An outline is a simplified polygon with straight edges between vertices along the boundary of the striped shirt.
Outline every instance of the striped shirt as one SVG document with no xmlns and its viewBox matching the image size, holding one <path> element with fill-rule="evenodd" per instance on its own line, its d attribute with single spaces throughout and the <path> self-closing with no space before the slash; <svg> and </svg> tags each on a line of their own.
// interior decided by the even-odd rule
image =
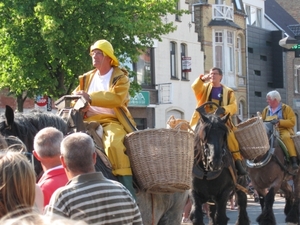
<svg viewBox="0 0 300 225">
<path fill-rule="evenodd" d="M 87 224 L 108 225 L 142 225 L 142 218 L 138 207 L 134 199 L 128 190 L 123 185 L 118 182 L 105 178 L 101 172 L 83 174 L 75 177 L 70 180 L 67 185 L 56 190 L 53 194 L 48 205 L 45 210 L 45 214 L 51 215 L 52 214 L 56 214 L 76 220 L 84 220 Z"/>
</svg>

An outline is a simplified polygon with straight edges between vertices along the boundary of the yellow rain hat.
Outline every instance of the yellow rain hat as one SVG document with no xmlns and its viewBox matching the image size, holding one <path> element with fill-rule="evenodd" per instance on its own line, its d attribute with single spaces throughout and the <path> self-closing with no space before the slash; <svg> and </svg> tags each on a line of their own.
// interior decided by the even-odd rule
<svg viewBox="0 0 300 225">
<path fill-rule="evenodd" d="M 106 40 L 102 39 L 97 41 L 91 46 L 90 51 L 91 52 L 96 49 L 97 49 L 101 50 L 104 54 L 108 56 L 112 59 L 111 64 L 111 65 L 115 66 L 119 66 L 119 62 L 115 55 L 114 54 L 114 50 L 111 44 L 111 43 Z"/>
</svg>

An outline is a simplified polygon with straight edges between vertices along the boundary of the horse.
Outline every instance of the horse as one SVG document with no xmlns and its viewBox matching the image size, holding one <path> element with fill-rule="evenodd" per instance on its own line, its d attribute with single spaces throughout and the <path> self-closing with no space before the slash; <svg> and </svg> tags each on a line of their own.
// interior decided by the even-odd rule
<svg viewBox="0 0 300 225">
<path fill-rule="evenodd" d="M 148 225 L 180 225 L 181 223 L 183 209 L 188 197 L 188 191 L 178 192 L 170 194 L 157 194 L 149 193 L 143 190 L 139 190 L 136 194 L 136 200 L 142 216 L 143 224 Z M 70 129 L 68 126 L 67 121 L 56 114 L 50 113 L 33 112 L 24 114 L 20 113 L 14 113 L 11 107 L 7 106 L 6 107 L 5 115 L 0 123 L 0 134 L 7 136 L 11 135 L 16 136 L 22 140 L 26 145 L 30 153 L 33 149 L 33 140 L 36 133 L 41 129 L 48 126 L 53 126 L 60 130 L 67 135 Z M 109 179 L 116 179 L 112 172 L 111 168 L 104 162 L 102 157 L 97 156 L 96 171 L 100 171 Z M 37 160 L 35 165 L 40 165 L 35 168 L 38 175 L 42 172 L 42 167 L 41 169 L 40 164 Z"/>
<path fill-rule="evenodd" d="M 227 133 L 228 131 L 226 123 L 230 115 L 228 114 L 222 117 L 221 118 L 218 112 L 219 106 L 212 102 L 208 102 L 196 109 L 200 114 L 200 118 L 195 129 L 194 153 L 195 157 L 194 162 L 192 187 L 193 207 L 190 218 L 194 225 L 204 225 L 203 221 L 202 204 L 209 202 L 209 214 L 210 224 L 219 225 L 226 225 L 229 219 L 226 215 L 226 205 L 231 192 L 236 192 L 238 198 L 239 214 L 236 224 L 245 225 L 251 224 L 246 209 L 247 205 L 246 184 L 245 176 L 237 177 L 232 156 L 227 147 Z M 214 114 L 206 114 L 203 109 L 207 105 L 214 105 L 218 108 Z"/>
<path fill-rule="evenodd" d="M 261 155 L 254 159 L 247 159 L 246 164 L 248 168 L 248 172 L 254 189 L 258 192 L 260 205 L 262 211 L 256 220 L 259 225 L 275 225 L 276 221 L 273 210 L 273 205 L 276 193 L 280 190 L 284 193 L 285 203 L 284 213 L 287 215 L 286 222 L 298 224 L 298 217 L 299 213 L 295 211 L 295 207 L 298 207 L 297 202 L 294 201 L 294 196 L 292 188 L 288 181 L 297 177 L 297 172 L 293 171 L 289 160 L 288 153 L 282 149 L 284 145 L 276 132 L 274 121 L 264 122 L 267 134 L 270 141 L 270 148 L 267 153 Z"/>
</svg>

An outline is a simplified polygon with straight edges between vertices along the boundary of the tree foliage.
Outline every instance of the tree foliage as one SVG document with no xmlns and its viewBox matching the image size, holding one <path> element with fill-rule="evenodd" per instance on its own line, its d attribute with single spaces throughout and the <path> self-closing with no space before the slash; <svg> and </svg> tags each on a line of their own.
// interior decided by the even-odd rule
<svg viewBox="0 0 300 225">
<path fill-rule="evenodd" d="M 59 97 L 65 94 L 69 94 L 77 84 L 77 76 L 93 68 L 88 52 L 91 44 L 100 39 L 108 39 L 114 47 L 115 53 L 121 62 L 129 58 L 135 62 L 140 51 L 151 44 L 154 39 L 160 40 L 160 36 L 176 29 L 172 22 L 168 23 L 161 19 L 168 14 L 182 14 L 186 12 L 176 10 L 177 0 L 75 0 L 2 0 L 0 4 L 0 57 L 2 64 L 0 68 L 0 88 L 6 87 L 20 99 L 24 100 L 28 97 L 33 97 L 38 94 L 47 94 L 53 97 Z M 138 84 L 133 84 L 134 89 L 138 89 Z"/>
</svg>

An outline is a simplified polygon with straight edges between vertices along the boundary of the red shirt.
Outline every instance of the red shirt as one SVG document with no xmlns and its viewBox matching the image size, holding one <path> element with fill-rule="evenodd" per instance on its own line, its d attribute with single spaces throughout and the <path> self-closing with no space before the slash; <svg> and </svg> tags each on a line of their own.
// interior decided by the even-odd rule
<svg viewBox="0 0 300 225">
<path fill-rule="evenodd" d="M 44 196 L 44 206 L 48 205 L 48 204 L 53 193 L 58 188 L 66 185 L 68 181 L 64 168 L 61 166 L 59 166 L 46 171 L 43 175 L 38 182 L 38 184 L 43 192 Z"/>
</svg>

